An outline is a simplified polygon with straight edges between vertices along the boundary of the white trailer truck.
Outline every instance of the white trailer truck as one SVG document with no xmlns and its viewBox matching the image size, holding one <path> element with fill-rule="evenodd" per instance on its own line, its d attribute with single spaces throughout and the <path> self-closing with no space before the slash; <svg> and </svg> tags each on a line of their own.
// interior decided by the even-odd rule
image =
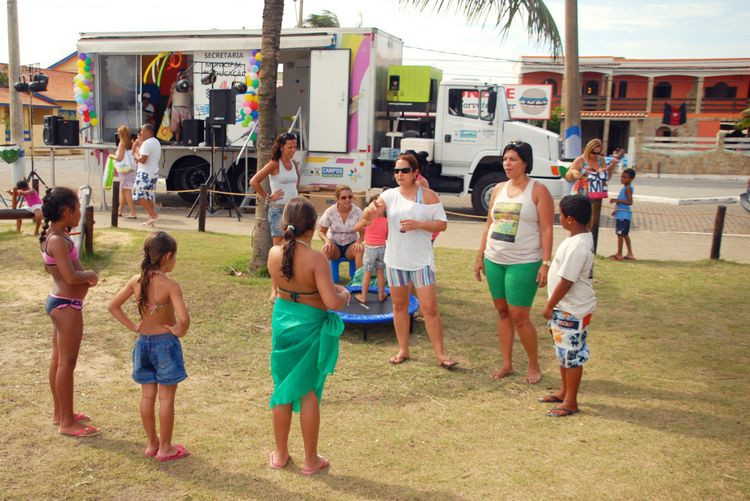
<svg viewBox="0 0 750 501">
<path fill-rule="evenodd" d="M 557 170 L 560 153 L 559 136 L 542 129 L 511 121 L 502 86 L 470 80 L 437 82 L 432 86 L 431 109 L 415 113 L 401 108 L 392 100 L 389 106 L 389 85 L 394 86 L 388 70 L 402 64 L 402 40 L 375 28 L 307 28 L 282 31 L 277 89 L 277 129 L 286 129 L 293 125 L 302 135 L 298 154 L 303 184 L 337 185 L 346 183 L 356 190 L 392 185 L 395 149 L 427 151 L 429 160 L 424 173 L 435 190 L 443 194 L 471 194 L 475 212 L 486 213 L 489 189 L 503 178 L 501 149 L 508 141 L 521 139 L 534 147 L 534 168 L 531 175 L 547 184 L 555 196 L 564 189 Z M 151 99 L 157 106 L 157 115 L 161 114 L 177 70 L 165 73 L 158 85 L 143 72 L 156 55 L 171 51 L 173 60 L 189 70 L 194 119 L 207 118 L 209 88 L 230 88 L 234 82 L 244 79 L 250 52 L 261 48 L 261 30 L 211 30 L 194 32 L 82 33 L 76 48 L 94 59 L 94 99 L 100 123 L 92 129 L 94 143 L 114 143 L 115 130 L 123 124 L 135 129 L 143 122 L 141 99 L 144 91 L 160 95 Z M 237 124 L 228 126 L 226 148 L 218 154 L 205 145 L 164 145 L 160 174 L 170 190 L 194 189 L 204 182 L 224 157 L 232 190 L 245 192 L 245 159 L 250 177 L 256 171 L 254 144 L 243 158 L 235 158 L 249 132 L 238 120 L 244 95 L 236 95 Z"/>
</svg>

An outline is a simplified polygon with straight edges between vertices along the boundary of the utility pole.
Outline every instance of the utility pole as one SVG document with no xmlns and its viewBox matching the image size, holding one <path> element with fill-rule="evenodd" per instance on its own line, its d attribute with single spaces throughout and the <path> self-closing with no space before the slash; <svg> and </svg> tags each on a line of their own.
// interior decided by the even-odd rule
<svg viewBox="0 0 750 501">
<path fill-rule="evenodd" d="M 21 156 L 11 165 L 11 179 L 13 186 L 20 178 L 25 177 L 25 160 L 23 154 L 24 139 L 23 106 L 20 93 L 14 90 L 13 85 L 20 80 L 19 34 L 18 29 L 17 0 L 7 0 L 8 48 L 9 46 L 8 83 L 10 107 L 9 107 L 11 131 L 11 137 L 10 141 L 18 146 Z"/>
<path fill-rule="evenodd" d="M 564 157 L 571 159 L 580 155 L 582 147 L 581 132 L 581 90 L 579 68 L 578 41 L 577 16 L 577 0 L 565 0 L 564 80 L 563 84 L 564 132 Z"/>
<path fill-rule="evenodd" d="M 303 26 L 303 0 L 298 0 L 299 4 L 297 28 L 302 28 Z"/>
</svg>

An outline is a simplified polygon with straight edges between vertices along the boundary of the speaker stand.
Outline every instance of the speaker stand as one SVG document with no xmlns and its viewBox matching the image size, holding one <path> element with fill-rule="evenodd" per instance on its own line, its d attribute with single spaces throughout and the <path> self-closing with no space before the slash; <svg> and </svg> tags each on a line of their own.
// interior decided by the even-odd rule
<svg viewBox="0 0 750 501">
<path fill-rule="evenodd" d="M 227 125 L 211 123 L 211 135 L 212 139 L 211 146 L 211 153 L 210 174 L 206 184 L 210 190 L 231 192 L 228 175 L 224 163 L 226 136 L 222 134 L 223 140 L 220 148 L 221 158 L 221 166 L 218 172 L 214 173 L 214 167 L 215 163 L 214 159 L 217 131 L 221 131 Z M 220 210 L 216 201 L 216 194 L 210 191 L 207 196 L 209 197 L 207 210 L 211 215 Z M 232 209 L 236 214 L 239 222 L 241 219 L 241 214 L 232 195 L 225 195 L 229 200 L 230 205 L 227 209 L 229 218 L 232 216 Z M 196 208 L 199 203 L 199 198 L 195 199 L 186 217 L 191 217 Z M 198 216 L 197 212 L 194 217 Z"/>
</svg>

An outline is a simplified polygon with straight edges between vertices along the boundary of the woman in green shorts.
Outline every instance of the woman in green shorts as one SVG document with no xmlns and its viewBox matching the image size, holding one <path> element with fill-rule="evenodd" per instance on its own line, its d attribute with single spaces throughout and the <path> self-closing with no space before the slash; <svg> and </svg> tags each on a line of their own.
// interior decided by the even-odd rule
<svg viewBox="0 0 750 501">
<path fill-rule="evenodd" d="M 542 375 L 537 358 L 537 332 L 530 319 L 530 310 L 538 287 L 545 285 L 552 252 L 554 206 L 552 198 L 545 186 L 527 177 L 533 166 L 533 153 L 530 144 L 514 140 L 503 149 L 503 167 L 508 181 L 498 184 L 492 191 L 486 225 L 479 249 L 475 267 L 475 276 L 480 282 L 482 273 L 486 276 L 492 298 L 499 315 L 498 322 L 498 334 L 503 362 L 502 366 L 491 373 L 492 379 L 499 379 L 513 373 L 512 352 L 514 333 L 516 329 L 529 359 L 526 381 L 533 384 L 538 383 Z"/>
</svg>

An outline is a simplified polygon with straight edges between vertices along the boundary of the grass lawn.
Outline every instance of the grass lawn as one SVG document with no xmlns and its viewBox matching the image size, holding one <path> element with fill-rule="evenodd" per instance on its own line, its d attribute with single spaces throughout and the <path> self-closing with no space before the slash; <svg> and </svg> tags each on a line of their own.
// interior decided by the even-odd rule
<svg viewBox="0 0 750 501">
<path fill-rule="evenodd" d="M 35 238 L 0 232 L 0 319 L 5 344 L 0 354 L 0 410 L 5 418 L 0 436 L 0 498 L 234 499 L 428 499 L 663 498 L 747 499 L 750 495 L 750 384 L 750 338 L 747 332 L 750 266 L 719 262 L 612 262 L 598 259 L 595 271 L 599 307 L 591 324 L 591 361 L 586 365 L 580 396 L 581 414 L 565 419 L 548 418 L 537 398 L 559 384 L 559 374 L 541 312 L 542 291 L 532 312 L 539 334 L 544 379 L 538 387 L 524 384 L 525 356 L 518 341 L 515 346 L 516 374 L 498 383 L 487 376 L 499 361 L 494 312 L 486 286 L 473 280 L 474 251 L 437 249 L 439 301 L 446 328 L 447 352 L 461 361 L 461 370 L 450 372 L 437 368 L 423 325 L 417 322 L 412 339 L 412 361 L 396 367 L 386 362 L 397 350 L 391 325 L 370 329 L 367 344 L 358 329 L 346 329 L 336 374 L 329 377 L 323 399 L 320 451 L 332 461 L 330 471 L 309 479 L 299 474 L 303 444 L 295 416 L 289 445 L 295 462 L 285 471 L 270 470 L 266 465 L 273 441 L 268 399 L 272 390 L 269 367 L 271 309 L 266 279 L 229 276 L 228 266 L 245 266 L 250 246 L 248 238 L 175 231 L 179 243 L 178 262 L 173 275 L 182 284 L 194 324 L 182 343 L 189 377 L 177 391 L 175 442 L 187 445 L 193 456 L 173 463 L 160 464 L 141 455 L 145 442 L 138 411 L 140 388 L 130 378 L 133 336 L 107 315 L 106 302 L 138 268 L 143 233 L 108 228 L 96 233 L 96 256 L 82 260 L 101 275 L 100 284 L 89 292 L 84 311 L 85 333 L 76 374 L 76 411 L 86 411 L 104 431 L 99 437 L 79 440 L 60 437 L 52 424 L 47 376 L 51 325 L 42 308 L 51 281 L 43 270 Z"/>
</svg>

